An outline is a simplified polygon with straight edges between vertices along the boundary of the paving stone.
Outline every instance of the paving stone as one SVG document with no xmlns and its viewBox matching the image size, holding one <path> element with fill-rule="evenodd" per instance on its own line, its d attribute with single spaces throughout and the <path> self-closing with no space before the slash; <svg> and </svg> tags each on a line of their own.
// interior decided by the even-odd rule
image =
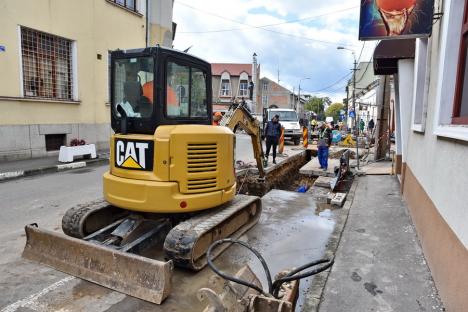
<svg viewBox="0 0 468 312">
<path fill-rule="evenodd" d="M 318 187 L 322 187 L 331 189 L 331 183 L 333 179 L 334 178 L 321 176 L 319 177 L 318 177 L 314 183 L 314 185 Z"/>
<path fill-rule="evenodd" d="M 314 176 L 334 177 L 335 176 L 334 169 L 335 167 L 339 166 L 339 159 L 329 159 L 328 164 L 328 169 L 327 171 L 323 171 L 323 169 L 320 169 L 320 166 L 317 158 L 314 158 L 310 161 L 300 169 L 299 173 L 303 175 Z"/>
<path fill-rule="evenodd" d="M 331 201 L 331 204 L 334 205 L 341 207 L 342 207 L 346 199 L 347 194 L 345 193 L 336 193 L 334 197 Z"/>
</svg>

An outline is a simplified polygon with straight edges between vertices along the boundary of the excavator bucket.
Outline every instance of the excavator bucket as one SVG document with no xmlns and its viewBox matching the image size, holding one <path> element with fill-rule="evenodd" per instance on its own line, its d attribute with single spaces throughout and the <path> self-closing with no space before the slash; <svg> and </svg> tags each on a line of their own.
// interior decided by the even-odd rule
<svg viewBox="0 0 468 312">
<path fill-rule="evenodd" d="M 173 271 L 172 261 L 164 262 L 88 242 L 58 233 L 41 229 L 33 225 L 27 225 L 25 228 L 27 239 L 26 245 L 22 255 L 24 258 L 42 263 L 63 272 L 109 288 L 119 292 L 157 304 L 161 304 L 171 291 L 171 279 Z"/>
</svg>

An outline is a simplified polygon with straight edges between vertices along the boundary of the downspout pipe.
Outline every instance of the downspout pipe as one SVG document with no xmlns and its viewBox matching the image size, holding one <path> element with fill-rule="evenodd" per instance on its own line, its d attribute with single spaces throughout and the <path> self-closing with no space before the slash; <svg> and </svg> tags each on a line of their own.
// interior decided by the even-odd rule
<svg viewBox="0 0 468 312">
<path fill-rule="evenodd" d="M 146 28 L 145 43 L 146 47 L 150 46 L 149 45 L 149 11 L 150 13 L 149 6 L 149 0 L 146 0 L 146 22 L 145 20 L 146 24 L 145 30 Z"/>
</svg>

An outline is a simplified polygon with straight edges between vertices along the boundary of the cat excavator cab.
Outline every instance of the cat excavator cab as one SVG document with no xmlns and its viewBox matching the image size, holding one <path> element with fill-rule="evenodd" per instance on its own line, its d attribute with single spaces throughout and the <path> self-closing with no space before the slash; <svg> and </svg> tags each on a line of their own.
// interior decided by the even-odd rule
<svg viewBox="0 0 468 312">
<path fill-rule="evenodd" d="M 115 133 L 110 137 L 110 156 L 109 169 L 103 176 L 104 199 L 80 205 L 67 210 L 62 220 L 63 234 L 42 229 L 35 224 L 26 226 L 27 241 L 22 257 L 38 261 L 67 273 L 135 297 L 159 304 L 169 295 L 172 287 L 171 276 L 175 266 L 197 271 L 207 266 L 206 251 L 214 241 L 226 238 L 236 239 L 257 223 L 261 212 L 261 200 L 257 197 L 236 194 L 236 179 L 234 164 L 235 129 L 240 126 L 251 135 L 260 176 L 264 176 L 262 161 L 263 155 L 260 136 L 260 125 L 244 107 L 232 107 L 223 119 L 223 126 L 212 126 L 212 103 L 211 64 L 182 52 L 157 46 L 133 50 L 119 50 L 111 52 L 111 103 L 110 108 L 111 126 Z M 212 253 L 214 258 L 227 248 L 227 244 L 216 248 Z"/>
</svg>

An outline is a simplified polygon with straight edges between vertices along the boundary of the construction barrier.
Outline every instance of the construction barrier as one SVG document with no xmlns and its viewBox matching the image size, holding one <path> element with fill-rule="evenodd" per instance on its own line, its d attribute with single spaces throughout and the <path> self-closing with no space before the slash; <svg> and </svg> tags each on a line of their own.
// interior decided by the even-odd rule
<svg viewBox="0 0 468 312">
<path fill-rule="evenodd" d="M 308 149 L 308 129 L 307 127 L 303 127 L 303 144 L 304 148 Z"/>
<path fill-rule="evenodd" d="M 285 128 L 281 127 L 281 134 L 279 139 L 279 143 L 278 152 L 279 154 L 283 154 L 284 150 L 284 129 Z"/>
</svg>

